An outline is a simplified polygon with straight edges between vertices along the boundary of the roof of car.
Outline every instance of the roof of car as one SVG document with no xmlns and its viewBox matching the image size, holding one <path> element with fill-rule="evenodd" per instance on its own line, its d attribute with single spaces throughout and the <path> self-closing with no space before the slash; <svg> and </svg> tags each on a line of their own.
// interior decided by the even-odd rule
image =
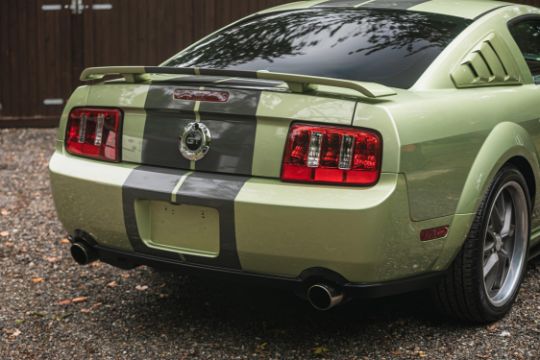
<svg viewBox="0 0 540 360">
<path fill-rule="evenodd" d="M 515 4 L 491 0 L 310 0 L 308 1 L 300 1 L 275 7 L 264 12 L 313 8 L 368 8 L 406 10 L 426 12 L 454 16 L 470 19 L 475 19 L 482 15 L 499 8 Z"/>
</svg>

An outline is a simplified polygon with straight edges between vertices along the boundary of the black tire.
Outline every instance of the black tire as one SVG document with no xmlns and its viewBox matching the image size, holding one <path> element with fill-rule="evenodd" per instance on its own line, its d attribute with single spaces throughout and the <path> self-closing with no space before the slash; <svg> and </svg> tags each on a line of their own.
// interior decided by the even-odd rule
<svg viewBox="0 0 540 360">
<path fill-rule="evenodd" d="M 526 182 L 522 174 L 514 166 L 505 166 L 496 176 L 482 202 L 468 236 L 461 250 L 450 267 L 444 279 L 433 290 L 434 299 L 445 313 L 450 316 L 469 323 L 482 324 L 491 323 L 501 319 L 509 312 L 518 294 L 525 273 L 530 234 L 531 200 Z M 487 236 L 488 222 L 496 204 L 497 196 L 502 193 L 503 189 L 510 184 L 516 188 L 516 182 L 522 189 L 525 197 L 527 224 L 521 232 L 520 241 L 525 242 L 525 249 L 518 254 L 524 254 L 523 264 L 517 278 L 512 282 L 516 285 L 510 287 L 506 294 L 507 300 L 500 304 L 495 305 L 486 288 L 484 270 L 486 256 L 485 243 Z M 514 235 L 513 245 L 517 243 L 517 235 Z M 511 202 L 515 205 L 514 197 Z M 526 239 L 522 239 L 526 232 Z"/>
</svg>

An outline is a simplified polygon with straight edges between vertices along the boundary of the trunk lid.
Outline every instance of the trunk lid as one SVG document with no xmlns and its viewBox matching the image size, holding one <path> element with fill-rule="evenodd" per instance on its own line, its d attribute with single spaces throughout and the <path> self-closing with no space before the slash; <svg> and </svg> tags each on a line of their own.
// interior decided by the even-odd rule
<svg viewBox="0 0 540 360">
<path fill-rule="evenodd" d="M 357 100 L 334 96 L 318 96 L 286 92 L 275 89 L 276 83 L 257 79 L 247 79 L 213 78 L 211 83 L 200 84 L 201 78 L 197 76 L 197 85 L 187 77 L 173 80 L 133 83 L 116 81 L 91 84 L 87 101 L 90 106 L 120 107 L 124 113 L 122 149 L 122 161 L 144 165 L 218 173 L 276 178 L 280 176 L 282 158 L 290 124 L 295 121 L 322 123 L 351 126 Z M 181 139 L 187 127 L 198 123 L 207 129 L 211 138 L 207 154 L 197 161 L 188 160 L 181 152 Z M 227 92 L 228 96 L 227 102 L 193 101 L 175 97 L 175 93 L 201 90 Z"/>
</svg>

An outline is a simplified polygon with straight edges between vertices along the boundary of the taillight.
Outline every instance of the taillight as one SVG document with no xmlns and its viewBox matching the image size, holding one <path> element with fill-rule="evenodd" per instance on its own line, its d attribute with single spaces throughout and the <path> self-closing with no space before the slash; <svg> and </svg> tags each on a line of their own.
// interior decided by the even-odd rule
<svg viewBox="0 0 540 360">
<path fill-rule="evenodd" d="M 375 184 L 379 180 L 382 156 L 382 139 L 378 133 L 363 129 L 345 128 L 330 126 L 320 126 L 301 124 L 294 124 L 290 129 L 284 156 L 281 179 L 285 181 L 321 183 L 359 185 L 367 186 Z"/>
<path fill-rule="evenodd" d="M 229 92 L 223 91 L 194 90 L 184 89 L 176 89 L 174 92 L 174 98 L 177 100 L 198 101 L 203 102 L 214 102 L 223 103 L 228 102 L 230 96 Z"/>
<path fill-rule="evenodd" d="M 102 160 L 114 162 L 120 161 L 120 135 L 122 119 L 122 111 L 117 109 L 95 108 L 76 108 L 70 112 L 67 126 L 66 141 L 66 150 L 72 154 Z"/>
</svg>

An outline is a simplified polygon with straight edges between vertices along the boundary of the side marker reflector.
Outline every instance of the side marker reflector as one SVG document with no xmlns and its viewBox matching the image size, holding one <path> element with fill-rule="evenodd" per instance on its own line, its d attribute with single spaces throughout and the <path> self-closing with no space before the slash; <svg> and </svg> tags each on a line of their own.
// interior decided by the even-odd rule
<svg viewBox="0 0 540 360">
<path fill-rule="evenodd" d="M 425 229 L 421 231 L 420 236 L 421 241 L 427 241 L 444 238 L 448 235 L 449 227 L 447 224 L 446 226 L 436 227 L 438 228 Z"/>
</svg>

